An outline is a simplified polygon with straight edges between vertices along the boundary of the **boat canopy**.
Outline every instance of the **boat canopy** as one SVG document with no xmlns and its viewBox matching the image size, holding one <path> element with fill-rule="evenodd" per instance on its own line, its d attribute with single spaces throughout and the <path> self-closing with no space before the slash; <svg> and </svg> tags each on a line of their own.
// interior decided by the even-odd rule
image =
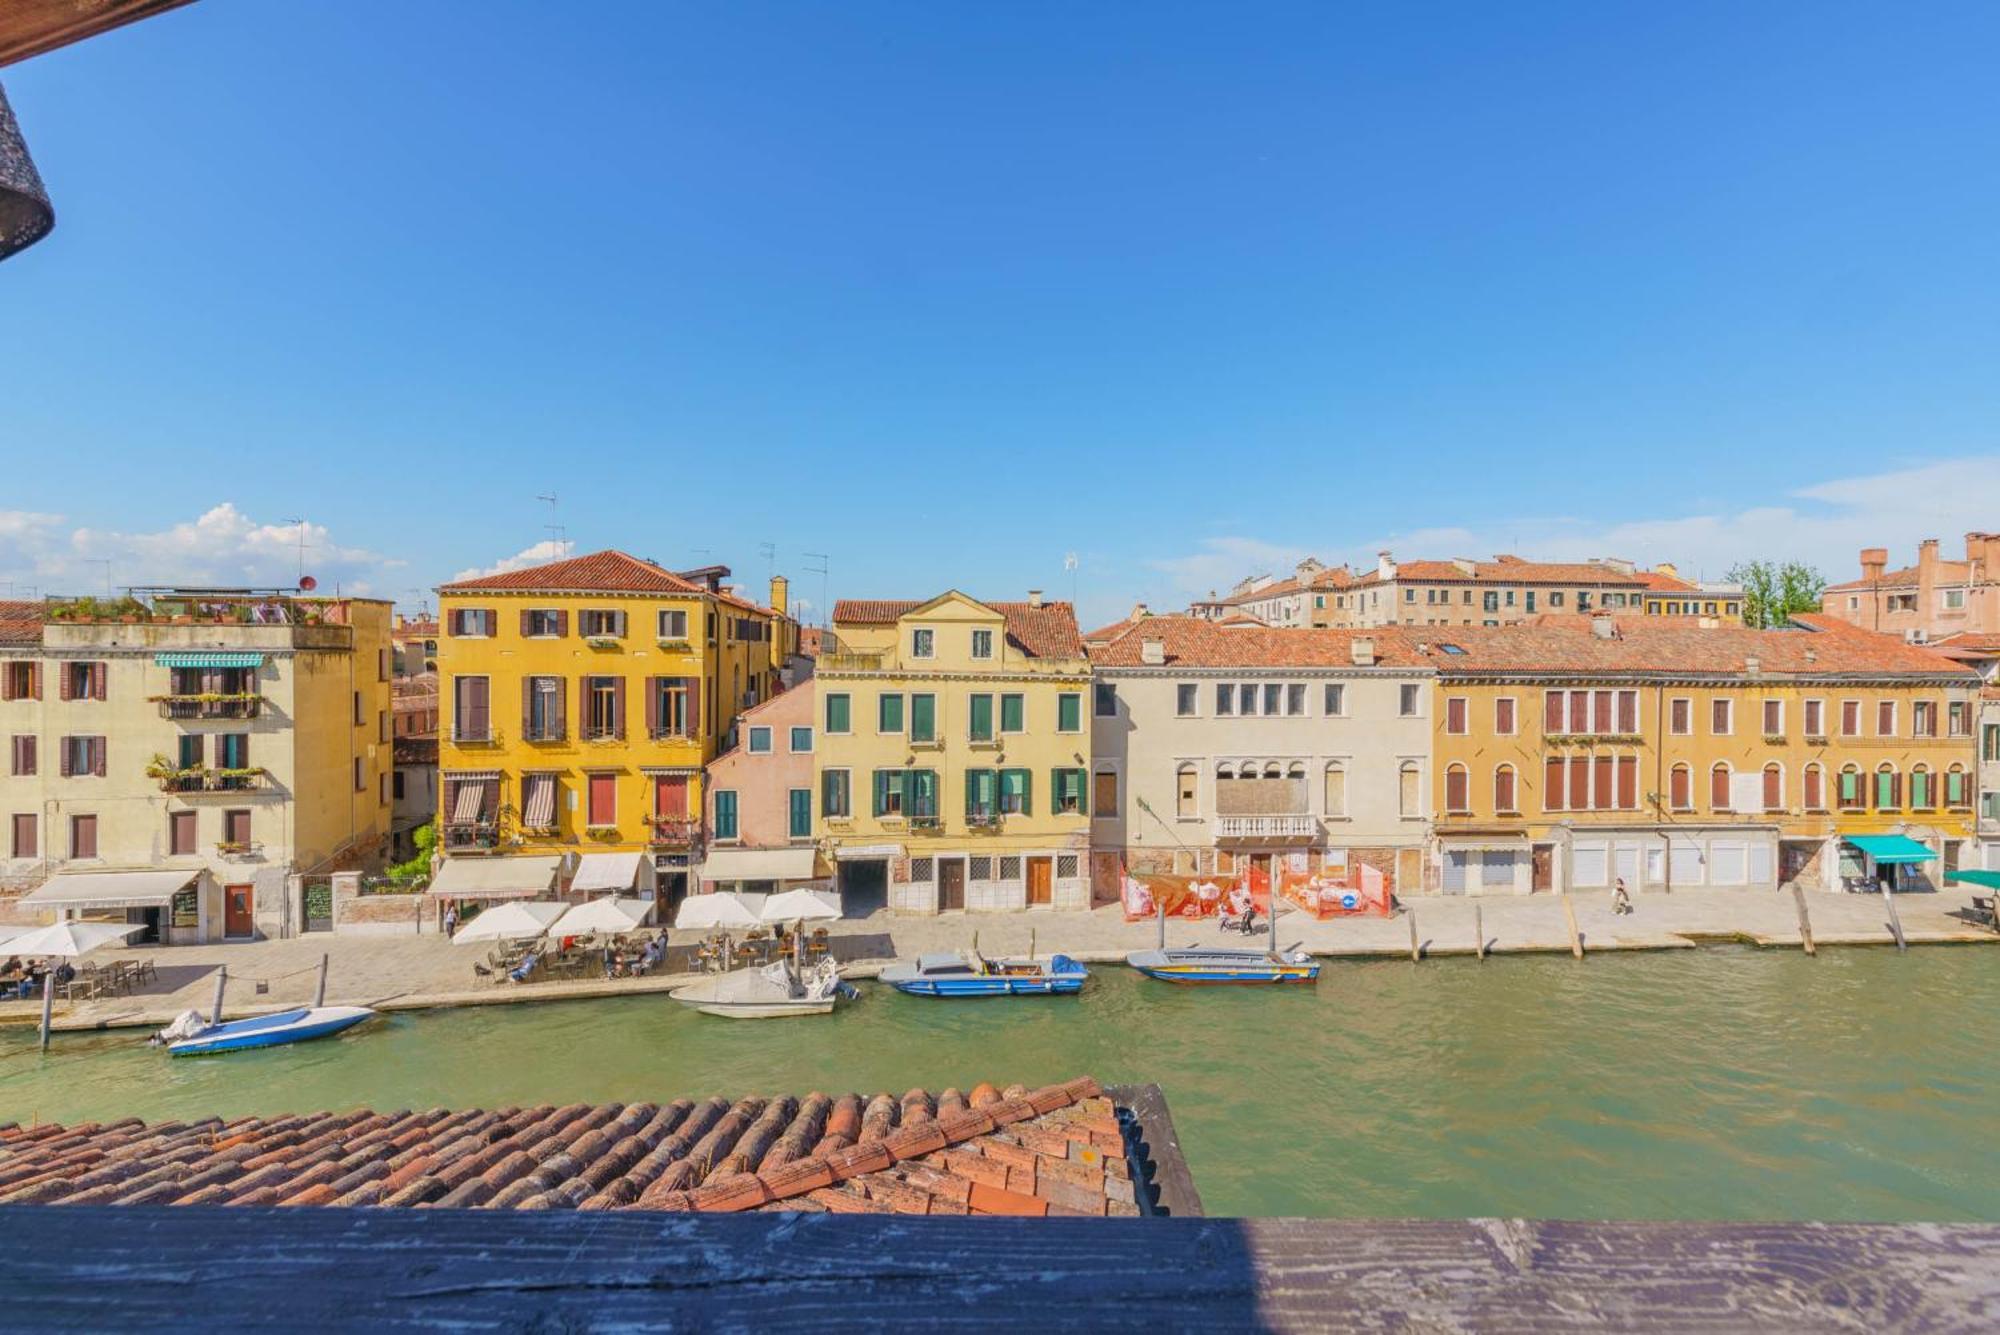
<svg viewBox="0 0 2000 1335">
<path fill-rule="evenodd" d="M 24 905 L 91 909 L 147 908 L 164 906 L 203 873 L 200 868 L 167 870 L 100 871 L 57 874 L 19 901 Z"/>
<path fill-rule="evenodd" d="M 1935 860 L 1938 855 L 1921 843 L 1904 835 L 1892 834 L 1888 835 L 1860 835 L 1844 836 L 1846 842 L 1872 857 L 1878 864 L 1907 864 Z"/>
</svg>

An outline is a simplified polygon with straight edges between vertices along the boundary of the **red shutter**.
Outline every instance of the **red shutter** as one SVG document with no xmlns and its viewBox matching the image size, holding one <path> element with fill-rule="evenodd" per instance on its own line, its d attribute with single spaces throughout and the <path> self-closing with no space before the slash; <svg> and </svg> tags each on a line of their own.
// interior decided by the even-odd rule
<svg viewBox="0 0 2000 1335">
<path fill-rule="evenodd" d="M 1512 735 L 1515 731 L 1515 700 L 1510 697 L 1501 697 L 1495 701 L 1495 731 L 1502 735 Z"/>
<path fill-rule="evenodd" d="M 1638 692 L 1634 690 L 1626 690 L 1618 692 L 1618 730 L 1621 735 L 1632 736 L 1639 733 L 1638 716 Z"/>
<path fill-rule="evenodd" d="M 621 677 L 612 678 L 612 705 L 611 736 L 623 739 L 625 732 L 625 679 Z"/>
<path fill-rule="evenodd" d="M 685 818 L 688 814 L 688 781 L 686 776 L 677 775 L 673 776 L 659 776 L 656 780 L 655 801 L 657 816 L 668 818 Z"/>
<path fill-rule="evenodd" d="M 1676 767 L 1670 774 L 1670 805 L 1677 810 L 1686 810 L 1691 804 L 1691 795 L 1690 790 L 1691 778 L 1690 771 L 1684 767 Z"/>
<path fill-rule="evenodd" d="M 1449 697 L 1447 701 L 1447 733 L 1454 735 L 1460 735 L 1466 733 L 1467 711 L 1467 700 L 1463 697 Z"/>
<path fill-rule="evenodd" d="M 1587 756 L 1572 756 L 1569 761 L 1568 790 L 1569 810 L 1588 810 L 1592 804 L 1589 791 L 1590 773 L 1590 762 Z"/>
<path fill-rule="evenodd" d="M 1450 768 L 1446 774 L 1446 807 L 1449 812 L 1462 812 L 1468 810 L 1467 773 L 1463 768 Z"/>
<path fill-rule="evenodd" d="M 1638 763 L 1637 756 L 1619 756 L 1617 764 L 1617 807 L 1623 810 L 1636 810 L 1638 805 L 1637 788 L 1637 775 Z"/>
<path fill-rule="evenodd" d="M 1565 762 L 1561 756 L 1549 756 L 1545 762 L 1544 799 L 1544 810 L 1557 811 L 1566 810 L 1565 789 Z"/>
<path fill-rule="evenodd" d="M 1893 701 L 1884 701 L 1878 702 L 1878 735 L 1885 737 L 1893 736 L 1895 732 L 1894 719 L 1895 706 Z"/>
<path fill-rule="evenodd" d="M 1600 735 L 1609 735 L 1613 729 L 1613 693 L 1608 690 L 1600 690 L 1593 693 L 1593 730 Z"/>
<path fill-rule="evenodd" d="M 74 772 L 73 767 L 73 758 L 74 750 L 69 737 L 60 738 L 60 759 L 59 772 L 62 777 L 72 777 Z"/>
<path fill-rule="evenodd" d="M 645 706 L 645 720 L 648 737 L 658 737 L 661 732 L 660 701 L 661 693 L 665 679 L 657 677 L 644 678 Z"/>
<path fill-rule="evenodd" d="M 1595 757 L 1594 772 L 1593 809 L 1610 810 L 1615 804 L 1614 779 L 1614 758 L 1608 754 Z M 1609 693 L 1601 693 L 1605 697 L 1602 703 L 1607 715 L 1610 707 Z"/>
<path fill-rule="evenodd" d="M 42 685 L 42 671 L 40 662 L 30 663 L 28 699 L 39 701 L 42 697 L 41 691 Z"/>
<path fill-rule="evenodd" d="M 1717 766 L 1711 770 L 1711 808 L 1718 812 L 1726 812 L 1730 810 L 1730 774 L 1726 768 Z"/>
<path fill-rule="evenodd" d="M 93 695 L 96 700 L 102 701 L 108 699 L 108 663 L 100 662 L 94 664 L 92 676 Z"/>
<path fill-rule="evenodd" d="M 1589 693 L 1585 691 L 1571 691 L 1569 695 L 1569 732 L 1576 734 L 1586 734 L 1589 730 Z"/>
<path fill-rule="evenodd" d="M 591 774 L 589 778 L 588 823 L 595 826 L 609 826 L 616 824 L 616 777 L 609 774 Z"/>
<path fill-rule="evenodd" d="M 1768 766 L 1763 772 L 1763 804 L 1766 811 L 1777 811 L 1781 805 L 1781 771 L 1775 766 Z"/>
<path fill-rule="evenodd" d="M 1514 786 L 1515 773 L 1511 767 L 1503 766 L 1496 771 L 1494 790 L 1496 811 L 1504 814 L 1516 810 Z"/>
<path fill-rule="evenodd" d="M 563 678 L 556 678 L 557 685 L 553 695 L 553 715 L 552 724 L 554 735 L 560 738 L 567 738 L 566 717 L 567 680 Z"/>
<path fill-rule="evenodd" d="M 1564 730 L 1564 693 L 1559 690 L 1550 690 L 1545 692 L 1545 707 L 1544 730 L 1550 734 L 1561 734 Z"/>
<path fill-rule="evenodd" d="M 687 686 L 686 716 L 684 731 L 689 738 L 701 738 L 705 733 L 702 710 L 702 697 L 703 681 L 699 676 L 686 678 Z"/>
<path fill-rule="evenodd" d="M 1805 808 L 1810 811 L 1820 809 L 1823 801 L 1823 772 L 1818 766 L 1812 766 L 1805 771 L 1803 799 Z"/>
<path fill-rule="evenodd" d="M 66 670 L 59 670 L 58 674 L 59 680 L 59 696 L 61 700 L 67 701 L 73 699 L 72 684 L 72 673 Z M 69 665 L 65 664 L 65 668 Z"/>
</svg>

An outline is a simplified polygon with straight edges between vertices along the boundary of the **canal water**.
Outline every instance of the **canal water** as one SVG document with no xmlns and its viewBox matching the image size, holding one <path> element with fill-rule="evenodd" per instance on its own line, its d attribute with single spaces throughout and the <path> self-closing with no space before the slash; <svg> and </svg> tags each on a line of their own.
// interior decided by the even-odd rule
<svg viewBox="0 0 2000 1335">
<path fill-rule="evenodd" d="M 907 998 L 866 983 L 864 1000 L 829 1019 L 740 1023 L 698 1016 L 658 996 L 402 1014 L 333 1041 L 205 1060 L 170 1060 L 128 1034 L 61 1035 L 45 1058 L 18 1029 L 0 1035 L 0 1119 L 90 1119 L 619 1100 L 819 1090 L 869 1092 L 1076 1077 L 1161 1084 L 1210 1213 L 1349 1216 L 1942 1220 L 2000 1219 L 2000 952 L 1975 947 L 1913 950 L 1832 949 L 1818 957 L 1743 949 L 1430 962 L 1329 962 L 1316 990 L 1182 989 L 1101 966 L 1082 998 L 950 1002 Z"/>
</svg>

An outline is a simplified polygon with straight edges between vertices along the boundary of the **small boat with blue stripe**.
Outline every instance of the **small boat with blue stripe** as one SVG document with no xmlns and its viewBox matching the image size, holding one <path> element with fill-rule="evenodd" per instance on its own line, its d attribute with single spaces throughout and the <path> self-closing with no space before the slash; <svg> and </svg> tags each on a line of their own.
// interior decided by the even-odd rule
<svg viewBox="0 0 2000 1335">
<path fill-rule="evenodd" d="M 1135 952 L 1127 956 L 1127 964 L 1151 979 L 1184 984 L 1274 984 L 1315 982 L 1319 974 L 1320 963 L 1304 951 L 1274 951 L 1220 947 L 1192 947 L 1177 949 L 1159 949 Z"/>
<path fill-rule="evenodd" d="M 942 997 L 980 997 L 1034 995 L 1072 995 L 1078 993 L 1089 976 L 1086 967 L 1061 953 L 1046 959 L 987 959 L 975 952 L 921 955 L 916 961 L 901 961 L 884 968 L 879 979 L 896 990 L 915 996 Z"/>
<path fill-rule="evenodd" d="M 200 1024 L 198 1014 L 190 1012 L 159 1036 L 171 1056 L 193 1056 L 290 1044 L 335 1035 L 372 1018 L 377 1013 L 371 1008 L 359 1006 L 318 1006 L 301 1008 L 245 1019 L 213 1024 Z"/>
</svg>

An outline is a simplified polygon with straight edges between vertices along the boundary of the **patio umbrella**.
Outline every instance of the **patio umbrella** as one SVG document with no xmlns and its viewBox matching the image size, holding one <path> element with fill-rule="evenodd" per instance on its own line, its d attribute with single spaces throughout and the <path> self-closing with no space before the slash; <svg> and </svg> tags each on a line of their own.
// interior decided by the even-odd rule
<svg viewBox="0 0 2000 1335">
<path fill-rule="evenodd" d="M 801 888 L 772 895 L 768 898 L 761 911 L 762 922 L 770 923 L 809 921 L 836 920 L 843 916 L 839 903 L 827 895 L 807 889 Z"/>
<path fill-rule="evenodd" d="M 513 901 L 482 912 L 470 923 L 460 928 L 452 937 L 453 945 L 534 938 L 544 935 L 552 923 L 564 914 L 566 905 L 551 901 Z"/>
<path fill-rule="evenodd" d="M 736 894 L 728 892 L 689 895 L 680 905 L 673 926 L 678 929 L 744 928 L 762 925 L 757 913 Z"/>
<path fill-rule="evenodd" d="M 653 908 L 653 901 L 635 898 L 605 897 L 570 906 L 550 928 L 550 934 L 559 936 L 582 935 L 598 932 L 619 933 L 630 931 L 644 925 Z"/>
<path fill-rule="evenodd" d="M 13 955 L 44 958 L 74 958 L 109 944 L 121 944 L 133 933 L 144 930 L 144 924 L 122 924 L 72 920 L 58 922 L 42 928 L 31 929 L 6 941 L 7 952 Z M 54 988 L 53 978 L 43 982 L 43 1009 L 39 1043 L 44 1050 L 49 1046 Z"/>
</svg>

